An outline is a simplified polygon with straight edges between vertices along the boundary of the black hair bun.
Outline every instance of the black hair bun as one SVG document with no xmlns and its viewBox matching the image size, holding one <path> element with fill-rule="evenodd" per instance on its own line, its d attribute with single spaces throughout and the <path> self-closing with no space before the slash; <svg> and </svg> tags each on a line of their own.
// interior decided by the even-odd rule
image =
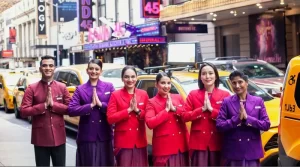
<svg viewBox="0 0 300 167">
<path fill-rule="evenodd" d="M 172 71 L 170 70 L 168 70 L 167 75 L 170 79 L 172 76 Z"/>
</svg>

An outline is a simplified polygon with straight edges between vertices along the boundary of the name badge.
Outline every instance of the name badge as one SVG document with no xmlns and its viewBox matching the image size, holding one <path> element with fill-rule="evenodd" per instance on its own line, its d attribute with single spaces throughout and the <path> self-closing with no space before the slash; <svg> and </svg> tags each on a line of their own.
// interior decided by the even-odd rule
<svg viewBox="0 0 300 167">
<path fill-rule="evenodd" d="M 62 100 L 63 96 L 64 95 L 57 95 L 56 98 L 57 101 Z"/>
<path fill-rule="evenodd" d="M 110 94 L 110 92 L 105 92 L 105 96 L 106 95 Z"/>
<path fill-rule="evenodd" d="M 261 109 L 261 106 L 255 106 L 255 109 Z"/>
<path fill-rule="evenodd" d="M 222 101 L 217 101 L 216 104 L 222 104 Z"/>
<path fill-rule="evenodd" d="M 139 105 L 144 105 L 144 103 L 139 103 Z"/>
</svg>

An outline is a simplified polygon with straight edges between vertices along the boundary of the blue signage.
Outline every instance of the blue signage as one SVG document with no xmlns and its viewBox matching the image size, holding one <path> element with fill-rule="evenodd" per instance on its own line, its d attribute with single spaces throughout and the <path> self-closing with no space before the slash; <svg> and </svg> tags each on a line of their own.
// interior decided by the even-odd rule
<svg viewBox="0 0 300 167">
<path fill-rule="evenodd" d="M 53 0 L 53 4 L 57 4 L 58 2 L 58 14 L 59 18 L 63 18 L 65 23 L 73 20 L 77 17 L 77 0 Z M 56 8 L 57 7 L 53 6 L 53 21 L 56 22 Z"/>
<path fill-rule="evenodd" d="M 133 33 L 132 31 L 132 36 L 157 36 L 161 34 L 160 26 L 160 22 L 149 22 L 151 23 L 147 23 L 134 26 L 135 28 Z"/>
<path fill-rule="evenodd" d="M 116 47 L 132 45 L 138 44 L 138 41 L 136 37 L 132 37 L 132 38 L 121 39 L 119 40 L 115 40 L 104 42 L 97 43 L 85 44 L 84 46 L 84 50 L 93 50 L 107 48 Z"/>
</svg>

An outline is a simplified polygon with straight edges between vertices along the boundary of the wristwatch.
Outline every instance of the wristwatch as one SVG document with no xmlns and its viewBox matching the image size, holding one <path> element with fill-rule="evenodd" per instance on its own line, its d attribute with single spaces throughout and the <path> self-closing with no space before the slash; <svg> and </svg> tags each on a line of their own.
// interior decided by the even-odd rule
<svg viewBox="0 0 300 167">
<path fill-rule="evenodd" d="M 136 114 L 139 115 L 140 115 L 141 112 L 139 108 L 137 112 L 136 110 Z"/>
</svg>

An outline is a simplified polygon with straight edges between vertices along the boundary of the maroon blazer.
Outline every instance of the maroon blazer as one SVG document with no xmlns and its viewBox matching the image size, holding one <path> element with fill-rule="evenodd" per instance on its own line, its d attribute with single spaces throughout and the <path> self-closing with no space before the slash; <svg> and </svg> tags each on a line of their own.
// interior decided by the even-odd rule
<svg viewBox="0 0 300 167">
<path fill-rule="evenodd" d="M 107 119 L 110 124 L 115 124 L 114 137 L 114 146 L 117 148 L 132 148 L 136 147 L 139 148 L 146 147 L 147 145 L 146 133 L 144 117 L 145 117 L 145 109 L 147 104 L 148 98 L 146 91 L 139 89 L 135 89 L 136 98 L 137 102 L 138 110 L 139 108 L 141 112 L 139 117 L 134 111 L 129 114 L 127 110 L 130 105 L 131 96 L 124 87 L 112 93 L 107 109 Z"/>
<path fill-rule="evenodd" d="M 20 110 L 21 116 L 24 117 L 32 116 L 32 138 L 31 143 L 37 146 L 45 146 L 49 147 L 54 146 L 58 146 L 66 142 L 66 138 L 65 125 L 63 115 L 66 115 L 69 102 L 71 98 L 69 93 L 64 84 L 54 81 L 52 81 L 50 85 L 52 92 L 53 103 L 53 107 L 48 107 L 46 110 L 44 103 L 45 103 L 48 89 L 48 84 L 42 80 L 38 82 L 30 85 L 29 85 L 25 92 L 22 102 Z"/>
</svg>

